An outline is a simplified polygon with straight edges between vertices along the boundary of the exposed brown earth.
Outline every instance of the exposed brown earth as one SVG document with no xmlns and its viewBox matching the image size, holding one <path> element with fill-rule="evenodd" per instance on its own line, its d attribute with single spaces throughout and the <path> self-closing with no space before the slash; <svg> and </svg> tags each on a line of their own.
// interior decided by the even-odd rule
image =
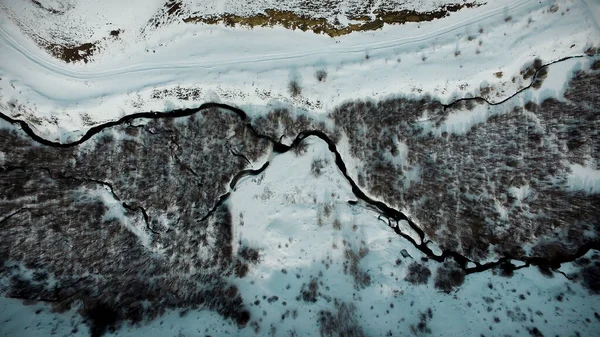
<svg viewBox="0 0 600 337">
<path fill-rule="evenodd" d="M 268 27 L 279 26 L 294 30 L 311 31 L 317 34 L 325 34 L 331 37 L 335 37 L 349 34 L 353 32 L 361 31 L 376 30 L 381 28 L 386 24 L 402 24 L 412 22 L 423 22 L 441 18 L 465 8 L 470 8 L 476 6 L 474 3 L 463 3 L 443 6 L 437 10 L 428 12 L 419 12 L 410 10 L 394 11 L 377 10 L 371 15 L 358 15 L 352 16 L 349 18 L 362 22 L 345 26 L 329 22 L 326 18 L 315 18 L 298 14 L 292 11 L 271 9 L 267 9 L 262 13 L 252 16 L 242 16 L 228 13 L 217 15 L 193 15 L 183 18 L 183 21 L 187 23 L 201 23 L 212 24 L 223 23 L 228 26 L 239 26 L 252 28 L 257 27 Z"/>
</svg>

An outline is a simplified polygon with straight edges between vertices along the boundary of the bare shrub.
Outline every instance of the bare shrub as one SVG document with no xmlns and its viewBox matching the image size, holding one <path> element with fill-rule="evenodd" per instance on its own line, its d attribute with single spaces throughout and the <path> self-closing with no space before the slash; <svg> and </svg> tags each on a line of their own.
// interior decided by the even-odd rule
<svg viewBox="0 0 600 337">
<path fill-rule="evenodd" d="M 301 141 L 301 142 L 294 146 L 291 151 L 297 156 L 300 156 L 306 153 L 307 153 L 308 145 L 305 141 Z"/>
<path fill-rule="evenodd" d="M 586 267 L 581 270 L 581 273 L 583 277 L 583 285 L 593 293 L 596 294 L 600 294 L 600 262 L 595 262 L 595 263 Z"/>
<path fill-rule="evenodd" d="M 535 78 L 532 84 L 532 88 L 538 89 L 540 88 L 543 82 L 547 77 L 548 73 L 548 67 L 540 67 L 542 68 L 538 68 Z"/>
<path fill-rule="evenodd" d="M 302 285 L 299 298 L 300 298 L 305 302 L 311 302 L 313 303 L 317 301 L 318 291 L 318 281 L 316 278 L 312 278 L 309 283 L 308 285 L 304 284 Z"/>
<path fill-rule="evenodd" d="M 588 56 L 593 56 L 597 54 L 597 48 L 593 46 L 587 46 L 585 50 L 585 54 Z"/>
<path fill-rule="evenodd" d="M 336 299 L 336 306 L 337 312 L 327 311 L 323 310 L 319 312 L 318 319 L 319 330 L 322 337 L 364 337 L 365 335 L 357 320 L 355 312 L 356 310 L 354 304 L 339 303 Z"/>
<path fill-rule="evenodd" d="M 299 83 L 299 80 L 297 79 L 291 79 L 288 84 L 288 88 L 289 92 L 292 97 L 297 97 L 301 95 L 302 91 L 302 89 Z"/>
<path fill-rule="evenodd" d="M 433 315 L 431 308 L 428 308 L 428 309 L 424 311 L 419 313 L 419 321 L 420 322 L 415 325 L 411 324 L 410 326 L 411 330 L 412 333 L 416 335 L 431 334 L 431 330 L 428 326 L 429 321 L 432 319 Z"/>
<path fill-rule="evenodd" d="M 327 166 L 329 162 L 325 159 L 313 159 L 313 161 L 311 165 L 311 173 L 314 177 L 319 178 L 322 174 L 322 170 Z"/>
<path fill-rule="evenodd" d="M 537 265 L 537 268 L 539 272 L 543 275 L 548 278 L 554 278 L 554 274 L 553 272 L 548 266 L 544 265 Z"/>
<path fill-rule="evenodd" d="M 459 268 L 455 263 L 446 263 L 439 267 L 436 274 L 434 286 L 438 289 L 444 292 L 449 293 L 461 285 L 464 281 L 464 271 Z"/>
<path fill-rule="evenodd" d="M 544 337 L 544 336 L 541 332 L 537 327 L 532 327 L 527 329 L 531 336 L 536 337 Z"/>
<path fill-rule="evenodd" d="M 336 218 L 335 220 L 334 218 L 333 224 L 333 228 L 337 230 L 340 230 L 341 228 L 341 224 L 340 220 Z"/>
<path fill-rule="evenodd" d="M 114 330 L 117 323 L 120 319 L 118 309 L 110 307 L 110 305 L 98 300 L 99 301 L 92 301 L 85 303 L 81 311 L 81 315 L 87 320 L 90 327 L 90 333 L 91 337 L 100 337 L 108 330 Z"/>
<path fill-rule="evenodd" d="M 322 82 L 326 81 L 327 77 L 327 73 L 326 70 L 322 69 L 320 69 L 316 71 L 315 74 L 316 79 L 320 82 Z"/>
<path fill-rule="evenodd" d="M 408 268 L 408 273 L 405 278 L 406 281 L 414 285 L 423 284 L 427 284 L 428 280 L 431 275 L 431 271 L 425 266 L 414 261 Z"/>
<path fill-rule="evenodd" d="M 514 269 L 516 266 L 510 262 L 506 261 L 498 265 L 498 271 L 500 276 L 509 278 L 513 276 L 514 274 Z"/>
<path fill-rule="evenodd" d="M 367 247 L 363 245 L 359 248 L 358 252 L 352 249 L 346 249 L 344 254 L 346 261 L 344 264 L 344 273 L 346 274 L 350 273 L 354 279 L 355 283 L 355 288 L 359 289 L 367 287 L 371 284 L 371 278 L 369 274 L 359 268 L 359 264 L 361 259 L 362 259 L 367 255 L 369 251 Z"/>
<path fill-rule="evenodd" d="M 237 277 L 242 278 L 246 276 L 249 270 L 248 264 L 242 262 L 238 260 L 238 261 L 235 262 L 234 267 L 234 272 Z"/>
<path fill-rule="evenodd" d="M 242 258 L 247 262 L 252 264 L 256 264 L 260 262 L 260 254 L 256 249 L 246 246 L 242 246 L 238 251 L 238 255 Z"/>
</svg>

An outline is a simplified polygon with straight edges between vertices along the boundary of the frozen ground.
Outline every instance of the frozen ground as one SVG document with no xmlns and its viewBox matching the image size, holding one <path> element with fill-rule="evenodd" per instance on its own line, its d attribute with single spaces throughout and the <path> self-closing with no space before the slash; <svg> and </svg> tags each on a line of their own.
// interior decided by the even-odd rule
<svg viewBox="0 0 600 337">
<path fill-rule="evenodd" d="M 226 27 L 222 25 L 187 24 L 176 20 L 148 32 L 144 29 L 155 7 L 151 5 L 123 7 L 119 2 L 75 6 L 73 15 L 54 16 L 26 10 L 24 2 L 3 3 L 0 13 L 0 85 L 2 106 L 10 115 L 29 120 L 46 137 L 66 141 L 69 136 L 74 137 L 92 125 L 136 111 L 152 110 L 163 111 L 178 107 L 191 107 L 207 101 L 218 101 L 240 106 L 292 105 L 314 114 L 324 113 L 343 101 L 359 98 L 375 99 L 400 94 L 412 96 L 428 94 L 447 102 L 459 97 L 479 95 L 481 87 L 491 86 L 495 89 L 488 95 L 491 101 L 499 101 L 530 81 L 520 78 L 520 70 L 537 57 L 546 62 L 584 53 L 587 47 L 599 45 L 598 3 L 593 1 L 494 1 L 480 7 L 462 10 L 441 20 L 384 27 L 380 30 L 354 33 L 336 39 L 308 32 L 292 31 L 280 27 L 247 29 Z M 90 62 L 66 63 L 51 56 L 30 38 L 32 29 L 37 32 L 40 26 L 62 31 L 70 28 L 93 31 L 78 42 L 100 40 L 99 33 L 104 37 Z M 287 88 L 292 79 L 298 80 L 302 94 L 293 98 Z M 175 93 L 160 95 L 166 89 L 182 89 L 190 99 L 179 99 Z M 326 82 L 316 81 L 315 70 L 327 70 Z M 110 30 L 123 29 L 117 38 L 110 37 Z"/>
</svg>

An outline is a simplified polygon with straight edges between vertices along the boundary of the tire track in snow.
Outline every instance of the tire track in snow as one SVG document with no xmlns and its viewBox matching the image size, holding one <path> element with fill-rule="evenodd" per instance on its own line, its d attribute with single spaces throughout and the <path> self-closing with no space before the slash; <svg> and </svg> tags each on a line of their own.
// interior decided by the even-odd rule
<svg viewBox="0 0 600 337">
<path fill-rule="evenodd" d="M 462 31 L 467 27 L 481 23 L 489 19 L 504 15 L 507 10 L 511 11 L 521 7 L 528 6 L 529 11 L 543 6 L 538 3 L 526 0 L 519 0 L 502 7 L 494 8 L 470 18 L 421 35 L 392 39 L 385 41 L 347 46 L 333 45 L 325 51 L 317 49 L 307 51 L 275 53 L 224 60 L 210 60 L 201 62 L 195 61 L 187 61 L 163 63 L 137 63 L 125 66 L 115 67 L 109 65 L 110 70 L 93 70 L 94 67 L 102 67 L 91 64 L 86 64 L 86 68 L 93 68 L 89 70 L 78 70 L 74 67 L 64 64 L 50 56 L 43 57 L 30 50 L 14 38 L 0 24 L 0 48 L 8 48 L 14 51 L 26 59 L 50 73 L 69 79 L 88 81 L 124 75 L 160 71 L 167 71 L 174 72 L 178 70 L 199 69 L 214 70 L 234 66 L 264 63 L 269 65 L 269 69 L 274 70 L 285 68 L 289 68 L 290 64 L 285 64 L 277 67 L 275 62 L 290 61 L 294 66 L 302 63 L 297 61 L 313 58 L 325 58 L 335 55 L 351 55 L 356 59 L 355 63 L 361 62 L 364 57 L 365 50 L 374 51 L 385 51 L 422 43 L 447 35 L 455 35 L 456 31 Z"/>
</svg>

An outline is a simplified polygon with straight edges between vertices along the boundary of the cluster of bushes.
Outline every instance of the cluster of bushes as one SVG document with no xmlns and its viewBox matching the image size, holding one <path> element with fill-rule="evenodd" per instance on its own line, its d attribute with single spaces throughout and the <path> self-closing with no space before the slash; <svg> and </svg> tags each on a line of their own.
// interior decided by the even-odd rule
<svg viewBox="0 0 600 337">
<path fill-rule="evenodd" d="M 582 242 L 584 228 L 593 228 L 598 213 L 600 196 L 568 192 L 566 182 L 568 167 L 556 160 L 557 156 L 568 158 L 571 162 L 582 163 L 589 159 L 599 160 L 600 135 L 596 126 L 599 117 L 594 112 L 598 104 L 594 97 L 600 84 L 600 77 L 582 73 L 571 82 L 565 95 L 567 102 L 549 99 L 536 106 L 533 114 L 524 114 L 522 108 L 493 107 L 493 113 L 485 123 L 476 124 L 462 135 L 426 133 L 420 121 L 425 113 L 434 126 L 443 125 L 449 114 L 485 103 L 478 100 L 464 102 L 445 108 L 437 101 L 424 97 L 420 99 L 395 98 L 381 101 L 353 101 L 342 104 L 330 114 L 337 128 L 348 137 L 351 155 L 360 160 L 358 183 L 372 195 L 394 207 L 410 207 L 410 214 L 421 223 L 426 234 L 445 249 L 455 250 L 475 261 L 486 259 L 493 250 L 498 255 L 523 256 L 522 244 L 547 235 L 554 235 L 550 228 L 562 228 L 560 240 L 570 249 L 577 248 Z M 535 60 L 522 74 L 529 79 L 535 74 L 538 81 L 544 78 L 546 69 L 540 60 Z M 510 189 L 526 186 L 532 191 L 530 196 L 520 201 L 522 207 L 514 207 L 516 200 Z M 408 149 L 408 155 L 401 162 L 396 148 L 402 142 Z M 417 179 L 409 180 L 406 173 L 411 170 L 418 173 Z M 548 226 L 547 219 L 552 219 L 552 226 Z M 500 212 L 498 205 L 507 213 Z"/>
<path fill-rule="evenodd" d="M 464 281 L 465 274 L 463 270 L 457 266 L 454 262 L 448 262 L 441 265 L 437 270 L 434 283 L 435 288 L 444 292 L 449 293 L 459 287 Z"/>
<path fill-rule="evenodd" d="M 408 271 L 405 280 L 411 284 L 416 285 L 427 284 L 428 280 L 431 275 L 431 272 L 428 267 L 416 262 L 414 262 L 408 266 Z"/>
<path fill-rule="evenodd" d="M 345 248 L 344 253 L 345 260 L 343 267 L 344 274 L 349 274 L 353 277 L 355 286 L 358 289 L 365 288 L 371 284 L 371 279 L 370 275 L 359 267 L 360 261 L 368 254 L 369 250 L 364 244 L 364 242 L 361 242 L 361 246 L 357 250 L 351 247 Z"/>
<path fill-rule="evenodd" d="M 347 304 L 349 303 L 338 302 L 336 299 L 335 306 L 335 311 L 321 310 L 318 315 L 318 322 L 321 337 L 363 337 L 365 334 L 357 320 L 355 312 L 356 308 L 353 303 Z"/>
<path fill-rule="evenodd" d="M 329 162 L 325 159 L 314 159 L 312 163 L 311 164 L 311 174 L 315 177 L 317 178 L 321 176 L 322 172 L 323 169 L 329 165 Z"/>
<path fill-rule="evenodd" d="M 423 312 L 419 312 L 419 322 L 415 325 L 410 325 L 411 332 L 416 335 L 432 334 L 432 330 L 429 328 L 428 324 L 433 317 L 433 313 L 430 307 Z"/>
<path fill-rule="evenodd" d="M 3 261 L 15 261 L 33 270 L 34 278 L 30 280 L 13 269 L 0 268 L 0 277 L 7 280 L 3 294 L 30 302 L 47 301 L 57 312 L 76 307 L 86 319 L 94 336 L 98 336 L 125 321 L 136 323 L 155 318 L 169 308 L 208 308 L 243 326 L 251 319 L 240 295 L 228 280 L 231 275 L 245 276 L 249 265 L 260 261 L 260 253 L 249 247 L 242 247 L 234 256 L 231 213 L 222 205 L 208 219 L 201 221 L 227 187 L 230 178 L 245 165 L 243 159 L 231 155 L 226 144 L 234 143 L 237 149 L 251 159 L 261 155 L 269 145 L 251 134 L 237 115 L 212 108 L 202 112 L 202 117 L 153 120 L 141 127 L 119 126 L 103 131 L 79 147 L 59 148 L 40 146 L 28 140 L 24 135 L 9 128 L 0 130 L 0 152 L 6 153 L 5 162 L 15 169 L 0 174 L 0 214 L 11 214 L 17 210 L 23 210 L 2 222 L 3 234 L 0 238 L 0 255 Z M 142 213 L 119 208 L 122 203 L 143 206 L 153 232 L 147 230 Z M 116 202 L 110 204 L 111 211 L 98 195 L 110 185 Z M 107 215 L 119 211 L 125 213 L 125 220 Z M 142 239 L 132 232 L 131 227 L 142 230 Z M 54 283 L 48 284 L 49 274 Z"/>
<path fill-rule="evenodd" d="M 302 285 L 298 299 L 302 299 L 305 302 L 311 302 L 313 303 L 317 301 L 317 298 L 319 294 L 318 291 L 319 286 L 318 281 L 316 278 L 311 278 L 311 279 L 308 285 L 304 284 Z"/>
</svg>

